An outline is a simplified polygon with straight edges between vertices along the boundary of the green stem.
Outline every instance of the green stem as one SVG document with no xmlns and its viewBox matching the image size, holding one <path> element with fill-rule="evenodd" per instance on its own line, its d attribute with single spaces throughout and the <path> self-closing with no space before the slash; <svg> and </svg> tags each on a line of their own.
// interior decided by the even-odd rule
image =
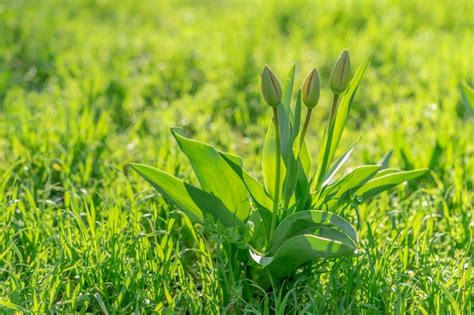
<svg viewBox="0 0 474 315">
<path fill-rule="evenodd" d="M 280 132 L 278 114 L 278 109 L 275 107 L 273 107 L 274 123 L 275 127 L 276 149 L 275 156 L 276 160 L 275 181 L 274 193 L 273 208 L 271 225 L 269 241 L 271 239 L 273 232 L 276 227 L 277 220 L 278 216 L 278 211 L 280 188 L 280 182 L 281 160 L 281 156 L 280 158 L 281 153 Z"/>
<path fill-rule="evenodd" d="M 300 139 L 300 145 L 298 153 L 298 155 L 303 146 L 304 142 L 305 135 L 306 135 L 310 120 L 312 111 L 312 108 L 308 108 L 304 124 L 302 133 Z"/>
<path fill-rule="evenodd" d="M 330 117 L 330 122 L 333 122 L 335 113 L 336 113 L 338 99 L 339 97 L 339 95 L 334 94 L 332 107 L 331 108 L 330 115 L 329 119 Z"/>
</svg>

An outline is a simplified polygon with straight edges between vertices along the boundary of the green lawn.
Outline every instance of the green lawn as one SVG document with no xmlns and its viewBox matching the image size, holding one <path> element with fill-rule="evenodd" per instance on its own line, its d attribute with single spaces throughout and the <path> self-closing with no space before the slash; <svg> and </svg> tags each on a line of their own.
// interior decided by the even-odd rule
<svg viewBox="0 0 474 315">
<path fill-rule="evenodd" d="M 243 311 L 264 313 L 271 309 L 284 313 L 451 314 L 469 314 L 473 311 L 472 236 L 473 228 L 474 120 L 468 104 L 461 99 L 460 84 L 474 85 L 474 4 L 470 1 L 227 1 L 46 1 L 0 0 L 0 313 L 63 313 L 86 312 L 115 314 L 165 312 L 213 313 Z M 308 132 L 315 157 L 330 105 L 328 74 L 341 49 L 349 48 L 354 69 L 371 53 L 373 57 L 355 99 L 341 147 L 346 147 L 361 137 L 350 164 L 377 163 L 387 151 L 393 150 L 392 165 L 404 169 L 430 167 L 430 176 L 401 186 L 358 208 L 359 219 L 351 212 L 347 216 L 360 232 L 360 255 L 354 258 L 323 260 L 304 267 L 297 280 L 289 279 L 276 292 L 255 294 L 252 301 L 243 301 L 241 281 L 222 287 L 222 272 L 228 263 L 220 242 L 165 200 L 128 166 L 132 161 L 149 164 L 197 184 L 186 157 L 178 151 L 168 128 L 183 125 L 186 135 L 215 145 L 220 149 L 246 156 L 246 167 L 258 176 L 262 165 L 259 158 L 271 111 L 260 96 L 259 72 L 268 63 L 281 79 L 295 61 L 297 66 L 296 86 L 300 86 L 313 66 L 319 69 L 323 91 Z"/>
</svg>

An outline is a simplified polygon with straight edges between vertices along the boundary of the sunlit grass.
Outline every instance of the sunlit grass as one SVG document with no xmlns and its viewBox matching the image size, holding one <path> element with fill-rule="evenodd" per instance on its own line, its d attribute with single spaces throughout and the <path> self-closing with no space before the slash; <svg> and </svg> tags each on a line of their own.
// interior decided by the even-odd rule
<svg viewBox="0 0 474 315">
<path fill-rule="evenodd" d="M 126 1 L 114 2 L 72 1 L 67 4 L 55 0 L 33 3 L 29 1 L 6 1 L 0 6 L 0 312 L 73 312 L 144 313 L 169 309 L 178 312 L 215 313 L 219 310 L 246 309 L 261 313 L 272 308 L 288 313 L 296 308 L 311 313 L 359 312 L 374 313 L 470 313 L 472 306 L 472 251 L 471 246 L 474 158 L 472 117 L 463 108 L 459 87 L 462 82 L 473 86 L 471 2 L 467 1 L 422 3 L 396 1 L 370 2 L 268 3 L 209 3 L 202 5 Z M 196 138 L 250 158 L 245 162 L 254 174 L 259 174 L 261 145 L 248 139 L 263 138 L 270 110 L 260 98 L 258 76 L 262 64 L 271 64 L 276 73 L 283 75 L 294 61 L 302 74 L 317 66 L 323 79 L 329 76 L 334 58 L 345 47 L 356 51 L 354 65 L 371 52 L 373 59 L 354 104 L 348 128 L 341 141 L 345 148 L 363 135 L 359 150 L 354 153 L 353 163 L 375 163 L 393 148 L 393 164 L 405 169 L 430 167 L 432 176 L 410 190 L 402 186 L 359 208 L 361 256 L 321 263 L 301 269 L 298 279 L 286 282 L 279 293 L 263 294 L 247 305 L 241 298 L 243 287 L 238 281 L 224 288 L 218 273 L 226 264 L 221 240 L 202 241 L 210 236 L 163 199 L 125 165 L 139 160 L 196 183 L 184 156 L 179 154 L 167 130 L 173 125 L 182 125 Z M 331 95 L 323 92 L 309 131 L 316 158 Z M 321 81 L 322 88 L 328 91 L 329 81 Z M 229 296 L 229 303 L 223 304 L 223 295 Z"/>
</svg>

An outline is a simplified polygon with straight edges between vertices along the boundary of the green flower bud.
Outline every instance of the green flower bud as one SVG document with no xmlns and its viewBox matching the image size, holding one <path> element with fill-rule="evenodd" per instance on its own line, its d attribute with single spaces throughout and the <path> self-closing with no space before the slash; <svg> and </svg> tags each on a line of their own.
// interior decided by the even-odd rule
<svg viewBox="0 0 474 315">
<path fill-rule="evenodd" d="M 320 96 L 320 80 L 318 71 L 314 67 L 311 73 L 307 77 L 304 83 L 302 90 L 302 98 L 303 102 L 307 107 L 312 109 L 318 104 Z"/>
<path fill-rule="evenodd" d="M 330 78 L 330 85 L 331 89 L 335 95 L 339 95 L 346 90 L 349 84 L 351 77 L 350 73 L 351 71 L 350 59 L 348 51 L 344 50 L 336 62 L 332 70 Z"/>
<path fill-rule="evenodd" d="M 280 103 L 282 95 L 282 92 L 279 80 L 277 78 L 268 66 L 265 66 L 261 75 L 261 86 L 262 94 L 264 99 L 267 104 L 273 107 L 277 107 Z"/>
</svg>

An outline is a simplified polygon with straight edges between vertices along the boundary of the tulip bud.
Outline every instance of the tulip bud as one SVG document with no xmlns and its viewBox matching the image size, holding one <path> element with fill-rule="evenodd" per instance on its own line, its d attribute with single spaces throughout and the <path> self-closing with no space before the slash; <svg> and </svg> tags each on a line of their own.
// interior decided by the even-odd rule
<svg viewBox="0 0 474 315">
<path fill-rule="evenodd" d="M 261 86 L 262 94 L 264 99 L 267 104 L 273 107 L 277 107 L 280 103 L 282 95 L 282 92 L 279 80 L 277 78 L 268 66 L 265 66 L 261 75 Z"/>
<path fill-rule="evenodd" d="M 307 107 L 312 109 L 318 104 L 320 95 L 320 80 L 318 71 L 314 68 L 308 76 L 305 81 L 302 90 L 302 99 L 304 103 Z"/>
<path fill-rule="evenodd" d="M 338 95 L 345 91 L 349 84 L 351 78 L 350 75 L 351 70 L 349 54 L 347 50 L 344 50 L 336 62 L 332 70 L 330 78 L 330 85 L 331 89 L 335 95 Z"/>
</svg>

